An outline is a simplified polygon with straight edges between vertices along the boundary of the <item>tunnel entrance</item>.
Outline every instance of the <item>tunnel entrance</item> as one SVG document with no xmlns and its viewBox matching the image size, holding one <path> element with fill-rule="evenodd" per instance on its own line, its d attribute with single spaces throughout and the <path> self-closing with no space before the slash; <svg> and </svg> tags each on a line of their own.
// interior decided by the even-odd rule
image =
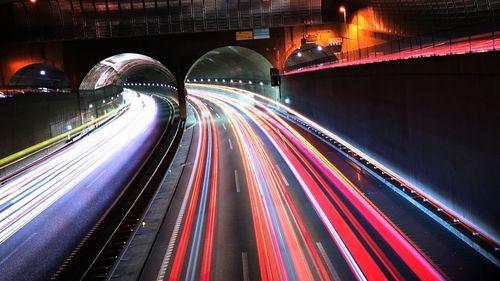
<svg viewBox="0 0 500 281">
<path fill-rule="evenodd" d="M 278 88 L 272 87 L 270 79 L 270 70 L 273 66 L 263 55 L 251 49 L 237 46 L 228 46 L 215 49 L 208 52 L 199 58 L 192 66 L 186 76 L 186 82 L 191 83 L 202 83 L 224 85 L 252 91 L 276 100 L 278 99 Z"/>
<path fill-rule="evenodd" d="M 162 94 L 167 96 L 179 106 L 179 98 L 177 92 L 176 81 L 174 75 L 160 62 L 150 57 L 144 55 L 133 53 L 122 53 L 105 59 L 98 63 L 87 73 L 79 87 L 80 100 L 82 111 L 82 115 L 84 120 L 92 119 L 106 113 L 111 108 L 115 108 L 121 103 L 120 94 L 125 87 L 140 91 L 140 92 Z"/>
<path fill-rule="evenodd" d="M 304 67 L 308 67 L 308 66 L 325 64 L 334 62 L 338 60 L 335 54 L 338 51 L 336 46 L 324 46 L 318 45 L 314 43 L 305 43 L 295 50 L 289 55 L 285 61 L 284 66 L 284 71 L 290 71 L 297 70 Z"/>
<path fill-rule="evenodd" d="M 147 83 L 175 85 L 175 77 L 162 63 L 150 57 L 144 55 L 132 53 L 124 53 L 112 56 L 98 63 L 87 73 L 79 87 L 80 90 L 95 90 L 107 87 L 114 86 L 122 87 L 129 79 L 135 83 L 143 82 Z"/>
<path fill-rule="evenodd" d="M 31 64 L 24 67 L 17 71 L 10 80 L 8 84 L 10 88 L 19 89 L 23 88 L 38 89 L 48 91 L 67 89 L 69 88 L 69 81 L 67 76 L 64 72 L 53 66 L 49 64 L 35 63 L 37 64 Z"/>
</svg>

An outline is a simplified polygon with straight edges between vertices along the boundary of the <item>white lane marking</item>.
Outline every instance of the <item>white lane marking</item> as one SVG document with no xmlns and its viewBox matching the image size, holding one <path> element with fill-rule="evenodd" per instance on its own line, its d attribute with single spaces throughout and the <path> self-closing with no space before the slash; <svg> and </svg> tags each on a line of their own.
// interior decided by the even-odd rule
<svg viewBox="0 0 500 281">
<path fill-rule="evenodd" d="M 242 257 L 243 275 L 243 280 L 245 281 L 249 281 L 250 279 L 249 275 L 248 260 L 247 254 L 246 252 L 242 252 Z"/>
<path fill-rule="evenodd" d="M 278 164 L 274 165 L 276 166 L 277 170 L 286 186 L 289 186 L 289 184 L 280 168 L 279 168 Z"/>
<path fill-rule="evenodd" d="M 217 112 L 216 115 L 219 119 L 220 117 L 220 116 Z"/>
<path fill-rule="evenodd" d="M 323 246 L 321 242 L 316 242 L 317 248 L 319 249 L 320 253 L 322 256 L 331 274 L 334 281 L 340 281 L 341 279 L 340 277 L 334 268 L 334 267 Z"/>
<path fill-rule="evenodd" d="M 5 262 L 13 255 L 22 247 L 38 233 L 33 233 L 24 241 L 20 244 L 7 256 L 0 262 L 0 265 L 4 264 L 4 262 Z"/>
<path fill-rule="evenodd" d="M 189 196 L 194 182 L 195 174 L 195 169 L 193 168 L 190 177 L 187 189 L 184 195 L 180 211 L 175 224 L 172 234 L 170 238 L 169 243 L 156 279 L 158 281 L 164 280 L 167 269 L 170 263 L 170 261 L 177 238 L 184 215 L 185 210 L 187 206 Z M 202 137 L 201 126 L 198 126 L 198 140 L 196 156 L 192 167 L 197 167 L 199 160 L 199 156 L 201 149 L 201 142 Z M 195 114 L 195 119 L 200 121 L 201 125 L 201 118 L 197 111 L 193 110 Z"/>
<path fill-rule="evenodd" d="M 228 141 L 230 149 L 233 150 L 233 148 L 232 144 L 231 139 L 228 138 Z"/>
<path fill-rule="evenodd" d="M 226 130 L 227 130 L 226 126 L 223 124 L 222 125 L 225 131 Z"/>
<path fill-rule="evenodd" d="M 238 172 L 237 170 L 234 170 L 235 182 L 236 186 L 236 190 L 239 194 L 240 190 L 239 179 Z"/>
</svg>

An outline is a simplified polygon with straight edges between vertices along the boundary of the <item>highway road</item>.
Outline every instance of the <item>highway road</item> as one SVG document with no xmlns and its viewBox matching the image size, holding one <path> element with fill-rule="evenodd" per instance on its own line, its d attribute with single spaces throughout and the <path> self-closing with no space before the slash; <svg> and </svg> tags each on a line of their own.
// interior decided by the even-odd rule
<svg viewBox="0 0 500 281">
<path fill-rule="evenodd" d="M 357 165 L 311 134 L 302 127 L 283 117 L 273 106 L 246 94 L 225 87 L 189 85 L 188 98 L 193 118 L 197 120 L 186 167 L 190 167 L 182 176 L 168 212 L 161 227 L 159 237 L 142 272 L 141 280 L 398 280 L 480 279 L 499 275 L 497 267 Z"/>
<path fill-rule="evenodd" d="M 160 114 L 160 110 L 168 110 L 169 106 L 149 96 L 143 95 L 127 89 L 123 94 L 124 100 L 129 103 L 129 108 L 113 120 L 39 164 L 0 184 L 0 280 L 48 280 L 72 253 L 121 192 L 133 175 L 157 140 L 168 120 Z"/>
</svg>

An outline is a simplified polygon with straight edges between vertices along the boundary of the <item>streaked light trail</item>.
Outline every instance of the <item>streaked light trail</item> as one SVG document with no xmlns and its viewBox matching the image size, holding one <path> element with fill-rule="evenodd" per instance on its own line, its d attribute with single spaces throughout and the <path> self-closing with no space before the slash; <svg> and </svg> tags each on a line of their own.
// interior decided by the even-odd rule
<svg viewBox="0 0 500 281">
<path fill-rule="evenodd" d="M 158 279 L 162 280 L 166 275 L 169 280 L 217 279 L 221 265 L 217 263 L 220 249 L 214 249 L 213 245 L 219 239 L 217 229 L 224 229 L 225 221 L 221 221 L 219 201 L 230 197 L 222 192 L 225 183 L 219 181 L 219 174 L 231 169 L 217 162 L 218 137 L 226 130 L 218 130 L 221 121 L 226 123 L 235 139 L 234 148 L 239 154 L 243 172 L 240 178 L 246 184 L 229 189 L 245 197 L 249 205 L 254 239 L 256 256 L 260 280 L 330 280 L 338 276 L 360 280 L 387 280 L 413 278 L 428 280 L 441 280 L 446 278 L 434 262 L 393 223 L 351 182 L 319 151 L 286 120 L 266 105 L 256 101 L 254 96 L 245 96 L 215 87 L 194 87 L 189 89 L 189 101 L 197 117 L 201 147 L 192 176 L 195 180 L 192 186 L 187 187 L 184 198 L 190 200 L 189 207 L 183 207 L 177 218 L 176 228 L 181 230 L 179 241 L 170 240 L 171 244 Z M 331 262 L 325 260 L 326 251 L 343 256 L 343 261 L 337 260 L 333 265 L 335 272 L 331 270 Z M 275 163 L 283 163 L 295 178 L 287 180 Z M 164 264 L 172 256 L 173 264 Z M 327 250 L 316 245 L 327 245 Z M 322 223 L 312 224 L 312 220 Z M 318 244 L 319 237 L 324 240 Z"/>
<path fill-rule="evenodd" d="M 21 228 L 39 215 L 53 204 L 94 171 L 101 168 L 105 162 L 121 153 L 135 139 L 147 130 L 156 115 L 157 108 L 153 99 L 143 95 L 137 98 L 137 93 L 125 89 L 123 96 L 125 100 L 130 103 L 129 109 L 107 125 L 77 142 L 55 156 L 0 185 L 0 244 L 4 242 Z"/>
</svg>

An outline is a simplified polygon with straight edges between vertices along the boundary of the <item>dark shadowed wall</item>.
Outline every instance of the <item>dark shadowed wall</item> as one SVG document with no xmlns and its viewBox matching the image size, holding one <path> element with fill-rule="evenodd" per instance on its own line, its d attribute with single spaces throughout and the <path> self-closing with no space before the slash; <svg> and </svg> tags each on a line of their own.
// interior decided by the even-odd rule
<svg viewBox="0 0 500 281">
<path fill-rule="evenodd" d="M 283 98 L 290 97 L 290 105 L 336 133 L 415 184 L 428 193 L 496 237 L 500 237 L 499 205 L 500 189 L 500 52 L 416 59 L 363 65 L 297 74 L 283 77 Z"/>
</svg>

